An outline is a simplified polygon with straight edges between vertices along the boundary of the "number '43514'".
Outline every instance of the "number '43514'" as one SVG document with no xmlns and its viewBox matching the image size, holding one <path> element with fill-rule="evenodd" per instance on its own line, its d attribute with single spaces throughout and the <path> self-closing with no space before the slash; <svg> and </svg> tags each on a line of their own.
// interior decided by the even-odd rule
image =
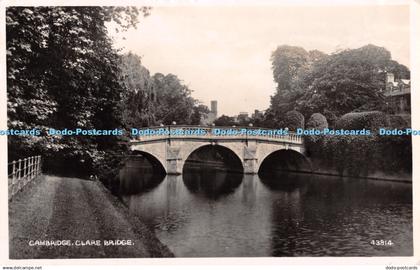
<svg viewBox="0 0 420 270">
<path fill-rule="evenodd" d="M 391 246 L 395 244 L 391 241 L 393 240 L 387 240 L 381 239 L 379 240 L 371 240 L 370 243 L 371 245 L 378 246 Z"/>
</svg>

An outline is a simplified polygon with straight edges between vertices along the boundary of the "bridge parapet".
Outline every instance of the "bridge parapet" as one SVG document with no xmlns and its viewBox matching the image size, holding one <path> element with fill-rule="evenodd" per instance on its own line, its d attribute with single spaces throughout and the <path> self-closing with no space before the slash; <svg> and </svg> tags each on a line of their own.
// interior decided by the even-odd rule
<svg viewBox="0 0 420 270">
<path fill-rule="evenodd" d="M 170 139 L 193 139 L 216 140 L 256 140 L 288 143 L 295 144 L 303 144 L 303 138 L 297 134 L 280 129 L 279 130 L 253 127 L 214 127 L 192 126 L 161 126 L 159 127 L 154 127 L 139 129 L 137 130 L 140 135 L 135 136 L 132 142 L 147 142 Z"/>
</svg>

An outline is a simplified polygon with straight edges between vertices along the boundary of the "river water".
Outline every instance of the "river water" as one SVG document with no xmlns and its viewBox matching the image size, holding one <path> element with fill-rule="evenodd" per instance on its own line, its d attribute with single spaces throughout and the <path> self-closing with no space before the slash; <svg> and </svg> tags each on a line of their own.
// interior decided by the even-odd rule
<svg viewBox="0 0 420 270">
<path fill-rule="evenodd" d="M 121 172 L 121 198 L 132 214 L 140 217 L 156 234 L 159 239 L 170 248 L 177 257 L 272 256 L 409 256 L 413 255 L 412 224 L 412 184 L 303 174 L 275 174 L 263 177 L 203 169 L 192 169 L 179 176 L 158 176 L 135 166 L 128 166 Z M 389 245 L 372 245 L 371 240 L 382 240 Z"/>
</svg>

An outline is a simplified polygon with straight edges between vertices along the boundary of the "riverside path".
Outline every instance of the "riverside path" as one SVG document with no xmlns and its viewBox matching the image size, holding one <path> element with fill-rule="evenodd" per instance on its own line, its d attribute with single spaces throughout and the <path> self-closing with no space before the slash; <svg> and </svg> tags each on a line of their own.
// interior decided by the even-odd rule
<svg viewBox="0 0 420 270">
<path fill-rule="evenodd" d="M 9 258 L 14 259 L 51 258 L 131 258 L 154 257 L 170 257 L 172 254 L 141 221 L 129 214 L 127 209 L 98 182 L 74 178 L 69 178 L 50 176 L 40 176 L 17 194 L 9 204 Z M 71 246 L 56 246 L 34 245 L 37 240 L 41 243 L 47 241 L 57 241 L 70 240 Z M 133 245 L 104 245 L 104 240 L 130 240 Z M 100 245 L 82 245 L 89 243 L 100 240 Z"/>
</svg>

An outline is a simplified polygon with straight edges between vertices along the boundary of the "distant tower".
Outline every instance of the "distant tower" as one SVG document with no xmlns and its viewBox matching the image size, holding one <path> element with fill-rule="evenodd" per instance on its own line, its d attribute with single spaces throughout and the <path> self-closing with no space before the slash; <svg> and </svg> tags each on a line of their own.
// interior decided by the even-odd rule
<svg viewBox="0 0 420 270">
<path fill-rule="evenodd" d="M 217 118 L 217 102 L 216 100 L 212 100 L 211 102 L 210 111 L 200 120 L 200 124 L 205 125 L 209 125 L 213 123 Z"/>
<path fill-rule="evenodd" d="M 217 117 L 217 102 L 216 100 L 212 100 L 211 103 L 211 111 L 214 115 L 215 120 Z"/>
</svg>

